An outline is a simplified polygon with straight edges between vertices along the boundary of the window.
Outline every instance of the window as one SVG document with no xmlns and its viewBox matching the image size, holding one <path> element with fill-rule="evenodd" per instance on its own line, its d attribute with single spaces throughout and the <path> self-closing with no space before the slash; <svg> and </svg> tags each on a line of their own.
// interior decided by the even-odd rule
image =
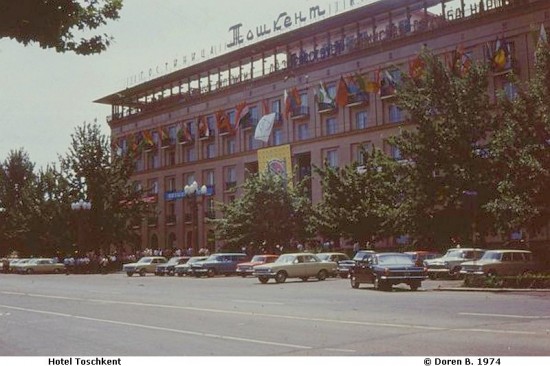
<svg viewBox="0 0 550 366">
<path fill-rule="evenodd" d="M 302 108 L 303 107 L 307 107 L 308 105 L 308 96 L 307 92 L 302 92 L 304 93 L 300 93 L 300 99 Z"/>
<path fill-rule="evenodd" d="M 259 146 L 259 141 L 254 138 L 254 133 L 253 131 L 251 132 L 246 133 L 245 137 L 246 141 L 246 149 L 250 151 L 251 150 L 257 149 Z"/>
<path fill-rule="evenodd" d="M 402 111 L 398 106 L 394 104 L 390 104 L 388 108 L 389 116 L 389 121 L 390 123 L 394 123 L 401 122 L 403 119 L 403 115 Z"/>
<path fill-rule="evenodd" d="M 206 120 L 207 120 L 207 124 L 209 129 L 210 135 L 211 136 L 212 136 L 215 130 L 214 131 L 215 123 L 215 117 L 211 115 L 212 116 L 208 116 Z"/>
<path fill-rule="evenodd" d="M 177 141 L 177 128 L 174 124 L 174 126 L 170 126 L 168 130 L 169 140 L 170 138 L 170 144 L 174 145 Z"/>
<path fill-rule="evenodd" d="M 233 128 L 235 127 L 236 119 L 236 114 L 235 110 L 230 110 L 232 111 L 227 112 L 227 114 L 230 124 Z"/>
<path fill-rule="evenodd" d="M 229 190 L 235 187 L 236 185 L 237 180 L 236 175 L 236 167 L 234 166 L 230 166 L 225 168 L 225 190 Z"/>
<path fill-rule="evenodd" d="M 148 181 L 149 193 L 152 194 L 158 194 L 159 191 L 158 186 L 158 181 L 155 179 L 153 179 Z"/>
<path fill-rule="evenodd" d="M 205 157 L 208 159 L 215 158 L 216 156 L 216 147 L 215 143 L 208 143 L 205 147 Z"/>
<path fill-rule="evenodd" d="M 331 83 L 326 85 L 326 89 L 327 93 L 332 100 L 335 100 L 337 90 L 336 83 Z"/>
<path fill-rule="evenodd" d="M 370 142 L 364 142 L 366 143 L 359 144 L 355 144 L 351 146 L 352 150 L 351 153 L 353 154 L 351 155 L 355 162 L 356 162 L 360 165 L 364 165 L 365 163 L 365 154 L 367 153 L 371 153 L 372 147 L 372 143 Z"/>
<path fill-rule="evenodd" d="M 166 182 L 165 191 L 168 192 L 174 192 L 176 189 L 175 177 L 168 177 L 167 179 L 166 177 Z"/>
<path fill-rule="evenodd" d="M 505 81 L 503 85 L 503 90 L 505 95 L 507 99 L 511 101 L 516 99 L 518 93 L 517 86 L 513 83 L 509 81 Z"/>
<path fill-rule="evenodd" d="M 309 138 L 309 132 L 308 125 L 307 123 L 297 124 L 298 140 L 304 140 Z"/>
<path fill-rule="evenodd" d="M 330 167 L 338 167 L 338 154 L 336 149 L 330 149 L 332 150 L 327 150 L 325 153 L 325 159 L 327 163 Z"/>
<path fill-rule="evenodd" d="M 271 103 L 271 113 L 281 113 L 281 101 L 279 100 L 273 100 Z"/>
<path fill-rule="evenodd" d="M 195 147 L 189 147 L 185 149 L 185 161 L 188 162 L 193 162 L 197 160 L 196 151 Z"/>
<path fill-rule="evenodd" d="M 392 145 L 390 149 L 390 151 L 391 157 L 395 160 L 402 160 L 402 158 L 401 151 L 396 147 Z"/>
<path fill-rule="evenodd" d="M 336 134 L 338 129 L 337 126 L 337 122 L 336 118 L 327 118 L 325 122 L 326 134 L 329 135 Z"/>
<path fill-rule="evenodd" d="M 252 106 L 250 108 L 249 106 L 249 111 L 250 119 L 249 117 L 250 125 L 251 127 L 255 126 L 259 120 L 258 106 Z"/>
<path fill-rule="evenodd" d="M 356 113 L 356 117 L 355 122 L 356 122 L 355 127 L 357 129 L 363 129 L 367 128 L 368 124 L 368 112 L 366 111 L 360 111 Z"/>
<path fill-rule="evenodd" d="M 273 143 L 275 146 L 283 144 L 283 132 L 281 128 L 277 128 L 273 130 Z"/>
<path fill-rule="evenodd" d="M 229 137 L 225 139 L 225 150 L 226 154 L 234 154 L 236 151 L 236 142 L 235 138 L 231 137 Z"/>
<path fill-rule="evenodd" d="M 158 150 L 153 150 L 147 153 L 148 163 L 148 168 L 151 169 L 155 169 L 159 167 L 160 165 L 160 160 L 158 152 Z"/>
<path fill-rule="evenodd" d="M 167 166 L 171 166 L 176 164 L 176 153 L 173 148 L 165 151 L 165 165 Z"/>
<path fill-rule="evenodd" d="M 204 174 L 204 184 L 208 186 L 214 186 L 215 184 L 215 174 L 214 170 L 206 170 Z"/>
</svg>

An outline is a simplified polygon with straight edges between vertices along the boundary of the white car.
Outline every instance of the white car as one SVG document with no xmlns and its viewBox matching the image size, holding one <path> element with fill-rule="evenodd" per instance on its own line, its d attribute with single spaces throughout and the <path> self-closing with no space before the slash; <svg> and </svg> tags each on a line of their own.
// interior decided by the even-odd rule
<svg viewBox="0 0 550 366">
<path fill-rule="evenodd" d="M 321 261 L 315 254 L 309 253 L 295 253 L 293 254 L 282 254 L 275 262 L 263 265 L 255 266 L 253 274 L 263 284 L 267 283 L 270 278 L 274 278 L 277 283 L 281 283 L 285 282 L 287 278 L 299 278 L 306 282 L 311 277 L 316 277 L 319 281 L 323 281 L 330 275 L 336 272 L 336 262 L 329 262 Z"/>
<path fill-rule="evenodd" d="M 58 263 L 56 260 L 49 258 L 34 258 L 29 260 L 24 263 L 18 263 L 15 272 L 23 274 L 39 274 L 54 273 L 56 274 L 64 272 L 65 267 L 62 263 Z"/>
<path fill-rule="evenodd" d="M 166 263 L 167 261 L 165 257 L 154 256 L 152 257 L 143 257 L 137 262 L 123 265 L 123 271 L 126 272 L 127 276 L 131 277 L 134 273 L 138 273 L 140 276 L 144 276 L 148 273 L 155 273 L 156 269 L 158 265 Z"/>
</svg>

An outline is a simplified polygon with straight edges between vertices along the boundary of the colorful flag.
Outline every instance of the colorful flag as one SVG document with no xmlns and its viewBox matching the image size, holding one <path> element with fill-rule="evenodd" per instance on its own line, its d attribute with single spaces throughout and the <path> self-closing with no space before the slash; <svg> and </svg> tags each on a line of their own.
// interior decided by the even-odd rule
<svg viewBox="0 0 550 366">
<path fill-rule="evenodd" d="M 493 69 L 496 71 L 500 71 L 504 70 L 508 60 L 508 44 L 504 39 L 500 40 L 497 35 L 497 39 L 495 43 L 495 51 L 492 57 Z"/>
<path fill-rule="evenodd" d="M 267 143 L 269 139 L 272 130 L 276 115 L 276 113 L 270 113 L 272 114 L 265 115 L 261 118 L 256 127 L 254 137 L 257 140 L 264 141 L 262 142 Z"/>
<path fill-rule="evenodd" d="M 378 93 L 380 89 L 380 67 L 375 73 L 374 81 L 368 81 L 366 85 L 366 91 L 370 93 Z"/>
<path fill-rule="evenodd" d="M 341 76 L 337 87 L 336 102 L 338 106 L 343 107 L 348 104 L 348 91 L 347 86 L 344 80 L 343 76 Z"/>
<path fill-rule="evenodd" d="M 409 61 L 409 74 L 410 78 L 414 80 L 418 80 L 422 75 L 424 72 L 425 68 L 425 64 L 421 57 L 420 56 L 416 56 L 415 58 Z"/>
<path fill-rule="evenodd" d="M 217 127 L 220 134 L 223 133 L 228 133 L 233 131 L 232 126 L 231 126 L 229 118 L 226 113 L 220 110 L 216 113 L 216 117 Z"/>
<path fill-rule="evenodd" d="M 355 79 L 360 91 L 365 94 L 367 93 L 367 85 L 362 75 L 358 73 L 355 74 Z"/>
<path fill-rule="evenodd" d="M 145 144 L 147 147 L 151 147 L 154 146 L 154 142 L 152 138 L 151 131 L 146 130 L 148 131 L 143 131 L 142 136 L 143 134 L 143 140 Z"/>
<path fill-rule="evenodd" d="M 240 102 L 236 107 L 236 119 L 235 130 L 238 130 L 241 123 L 243 123 L 249 119 L 250 117 L 250 111 L 249 107 L 246 102 Z"/>
<path fill-rule="evenodd" d="M 190 124 L 188 123 L 183 123 L 178 131 L 178 141 L 181 143 L 192 142 L 193 138 L 191 133 Z"/>
<path fill-rule="evenodd" d="M 210 130 L 208 125 L 204 117 L 205 116 L 199 116 L 198 120 L 198 124 L 199 138 L 206 138 L 210 136 Z"/>
<path fill-rule="evenodd" d="M 321 103 L 328 104 L 333 104 L 334 102 L 328 93 L 325 86 L 321 80 L 317 95 L 318 103 L 321 104 Z"/>
</svg>

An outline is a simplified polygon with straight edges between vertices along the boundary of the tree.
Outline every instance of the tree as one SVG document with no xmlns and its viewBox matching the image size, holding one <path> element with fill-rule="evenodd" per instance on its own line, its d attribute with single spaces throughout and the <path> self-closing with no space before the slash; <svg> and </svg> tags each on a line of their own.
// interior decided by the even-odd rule
<svg viewBox="0 0 550 366">
<path fill-rule="evenodd" d="M 311 213 L 311 204 L 305 193 L 305 182 L 301 182 L 294 187 L 288 185 L 285 178 L 277 174 L 269 173 L 261 173 L 250 175 L 241 188 L 243 192 L 242 196 L 231 202 L 222 206 L 223 218 L 214 220 L 216 227 L 216 236 L 226 241 L 231 248 L 240 250 L 242 246 L 253 246 L 249 249 L 259 252 L 263 250 L 274 252 L 276 244 L 286 247 L 293 241 L 303 241 L 311 237 L 310 226 L 308 219 Z"/>
<path fill-rule="evenodd" d="M 133 171 L 133 164 L 134 158 L 132 154 L 120 155 L 112 154 L 108 137 L 101 133 L 99 125 L 84 123 L 71 135 L 72 141 L 68 152 L 65 157 L 61 159 L 61 167 L 64 177 L 68 181 L 70 195 L 72 202 L 82 199 L 91 202 L 91 209 L 85 219 L 75 217 L 76 225 L 80 219 L 86 222 L 83 234 L 86 238 L 85 246 L 88 250 L 101 248 L 106 249 L 112 244 L 117 244 L 123 241 L 131 241 L 135 239 L 129 224 L 141 218 L 148 209 L 147 204 L 142 200 L 143 192 L 136 189 L 130 181 Z"/>
<path fill-rule="evenodd" d="M 492 128 L 492 111 L 487 93 L 487 68 L 479 63 L 472 64 L 460 50 L 454 52 L 451 63 L 447 65 L 427 49 L 422 49 L 416 64 L 397 91 L 397 104 L 409 113 L 416 128 L 404 131 L 389 141 L 400 150 L 402 157 L 412 162 L 407 169 L 403 180 L 407 189 L 404 201 L 397 216 L 401 221 L 401 225 L 417 238 L 435 245 L 447 245 L 450 238 L 457 237 L 467 241 L 475 241 L 475 233 L 485 233 L 491 224 L 486 215 L 482 215 L 479 208 L 492 197 L 491 182 L 488 174 L 487 139 Z"/>
<path fill-rule="evenodd" d="M 497 178 L 496 190 L 499 194 L 485 206 L 496 218 L 497 229 L 502 233 L 508 234 L 514 230 L 524 229 L 533 235 L 550 222 L 550 79 L 550 48 L 545 39 L 541 39 L 536 50 L 534 77 L 522 87 L 516 80 L 518 92 L 513 99 L 501 94 L 499 98 L 500 112 L 496 118 L 497 126 L 490 145 L 493 173 Z"/>
<path fill-rule="evenodd" d="M 83 55 L 95 54 L 104 51 L 110 44 L 113 38 L 106 34 L 98 35 L 92 35 L 86 38 L 84 33 L 80 39 L 76 32 L 94 31 L 101 26 L 106 24 L 108 20 L 115 20 L 119 18 L 119 12 L 122 7 L 122 0 L 56 0 L 52 1 L 42 0 L 0 0 L 0 38 L 8 37 L 26 45 L 36 42 L 43 48 L 53 48 L 58 52 L 70 51 Z"/>
<path fill-rule="evenodd" d="M 34 165 L 30 160 L 28 154 L 22 149 L 10 151 L 7 158 L 0 166 L 0 205 L 2 217 L 0 236 L 1 251 L 5 252 L 15 250 L 28 254 L 28 247 L 33 241 L 31 227 L 33 220 L 38 214 L 38 203 L 39 197 L 36 185 L 36 175 L 34 172 Z"/>
<path fill-rule="evenodd" d="M 327 165 L 321 168 L 315 168 L 316 173 L 320 176 L 323 193 L 322 200 L 316 205 L 314 219 L 319 234 L 325 237 L 340 238 L 340 237 L 349 238 L 364 243 L 377 240 L 394 234 L 393 217 L 400 195 L 398 172 L 400 168 L 397 162 L 379 150 L 373 149 L 372 153 L 364 151 L 365 163 L 360 166 L 356 163 L 340 168 L 333 168 Z"/>
</svg>

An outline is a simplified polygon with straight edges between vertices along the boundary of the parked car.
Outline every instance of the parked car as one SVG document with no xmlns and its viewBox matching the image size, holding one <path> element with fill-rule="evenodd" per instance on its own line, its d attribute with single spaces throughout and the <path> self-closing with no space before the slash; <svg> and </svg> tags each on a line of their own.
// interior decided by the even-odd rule
<svg viewBox="0 0 550 366">
<path fill-rule="evenodd" d="M 213 277 L 220 274 L 228 276 L 236 273 L 236 268 L 238 264 L 247 261 L 246 253 L 218 253 L 212 255 L 204 261 L 192 263 L 191 266 L 191 272 L 193 276 L 200 277 L 204 275 L 208 277 Z"/>
<path fill-rule="evenodd" d="M 269 264 L 254 266 L 254 275 L 263 284 L 267 283 L 270 278 L 274 278 L 277 283 L 281 283 L 285 282 L 287 278 L 299 278 L 306 282 L 311 277 L 315 277 L 321 281 L 325 280 L 330 274 L 336 272 L 336 263 L 321 261 L 316 255 L 309 253 L 296 253 L 292 254 L 283 254 L 274 262 Z"/>
<path fill-rule="evenodd" d="M 174 271 L 177 276 L 182 277 L 182 276 L 190 274 L 191 265 L 196 262 L 199 262 L 204 261 L 210 257 L 207 256 L 194 256 L 189 258 L 189 259 L 186 263 L 178 265 L 175 266 Z"/>
<path fill-rule="evenodd" d="M 434 279 L 441 275 L 448 275 L 456 277 L 460 274 L 461 266 L 463 262 L 480 259 L 486 250 L 475 248 L 452 248 L 447 251 L 445 255 L 439 258 L 430 259 L 424 260 L 424 266 L 427 267 L 429 277 Z"/>
<path fill-rule="evenodd" d="M 333 262 L 337 264 L 337 269 L 330 275 L 334 277 L 339 274 L 338 271 L 338 266 L 340 262 L 349 261 L 350 259 L 348 255 L 344 253 L 338 252 L 327 252 L 323 253 L 316 253 L 317 257 L 323 261 Z"/>
<path fill-rule="evenodd" d="M 23 263 L 19 263 L 16 268 L 16 272 L 22 274 L 37 274 L 56 273 L 60 273 L 64 272 L 64 265 L 50 258 L 33 258 Z"/>
<path fill-rule="evenodd" d="M 409 255 L 402 253 L 380 253 L 372 255 L 366 262 L 359 262 L 350 270 L 350 279 L 351 287 L 357 289 L 363 283 L 372 283 L 375 289 L 388 291 L 392 289 L 392 286 L 403 283 L 409 285 L 412 291 L 416 291 L 421 286 L 421 282 L 427 278 L 424 267 L 416 265 Z"/>
<path fill-rule="evenodd" d="M 166 258 L 157 256 L 151 256 L 149 257 L 143 257 L 137 262 L 123 265 L 123 271 L 126 272 L 127 276 L 131 277 L 134 273 L 138 273 L 140 276 L 144 276 L 148 273 L 155 273 L 157 265 L 163 264 L 167 262 Z"/>
<path fill-rule="evenodd" d="M 278 257 L 278 255 L 268 254 L 261 255 L 256 255 L 252 258 L 250 262 L 239 263 L 236 269 L 236 273 L 244 277 L 248 276 L 253 274 L 254 268 L 255 266 L 274 262 Z"/>
<path fill-rule="evenodd" d="M 338 275 L 342 278 L 348 278 L 349 274 L 351 268 L 355 266 L 357 262 L 362 262 L 367 260 L 377 252 L 370 250 L 359 250 L 355 255 L 352 260 L 343 260 L 338 263 L 337 267 L 337 271 Z"/>
<path fill-rule="evenodd" d="M 155 275 L 162 276 L 168 275 L 169 276 L 174 276 L 175 272 L 175 267 L 176 265 L 185 264 L 190 258 L 191 257 L 182 256 L 184 257 L 181 256 L 177 257 L 173 257 L 169 259 L 167 263 L 157 265 L 155 271 Z"/>
<path fill-rule="evenodd" d="M 16 258 L 10 260 L 10 264 L 9 268 L 10 272 L 15 273 L 19 272 L 18 271 L 18 268 L 19 266 L 24 264 L 31 260 L 31 258 Z"/>
<path fill-rule="evenodd" d="M 428 259 L 440 258 L 442 256 L 441 253 L 429 251 L 408 251 L 410 252 L 405 252 L 405 254 L 409 255 L 413 260 L 417 266 L 422 266 L 424 265 L 424 261 Z"/>
<path fill-rule="evenodd" d="M 479 260 L 463 262 L 460 273 L 466 275 L 512 276 L 525 274 L 539 270 L 541 268 L 539 263 L 533 257 L 532 252 L 525 250 L 514 250 L 503 249 L 499 250 L 487 250 Z"/>
</svg>

